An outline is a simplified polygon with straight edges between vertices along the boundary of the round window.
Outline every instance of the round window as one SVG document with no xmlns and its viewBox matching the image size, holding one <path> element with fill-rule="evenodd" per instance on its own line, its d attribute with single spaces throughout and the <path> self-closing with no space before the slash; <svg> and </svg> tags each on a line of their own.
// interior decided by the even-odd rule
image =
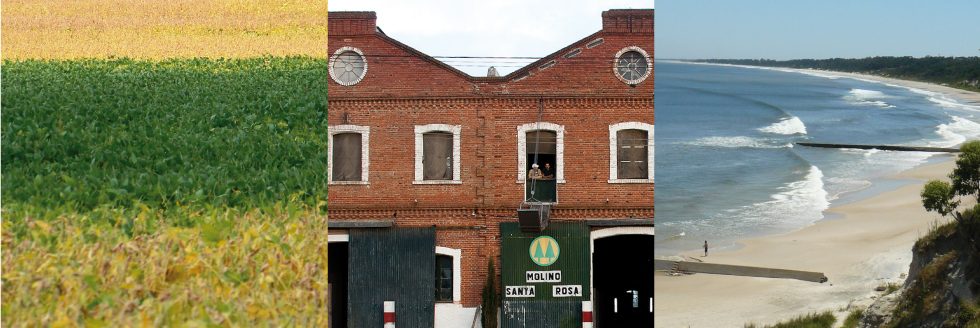
<svg viewBox="0 0 980 328">
<path fill-rule="evenodd" d="M 649 75 L 651 71 L 652 65 L 650 58 L 646 52 L 639 47 L 631 46 L 621 50 L 616 56 L 614 67 L 614 72 L 619 79 L 627 84 L 634 85 L 638 84 L 645 80 Z"/>
<path fill-rule="evenodd" d="M 354 85 L 362 80 L 367 71 L 367 62 L 363 54 L 359 49 L 351 47 L 343 47 L 335 52 L 330 59 L 329 68 L 329 73 L 332 79 L 339 84 L 346 86 Z"/>
</svg>

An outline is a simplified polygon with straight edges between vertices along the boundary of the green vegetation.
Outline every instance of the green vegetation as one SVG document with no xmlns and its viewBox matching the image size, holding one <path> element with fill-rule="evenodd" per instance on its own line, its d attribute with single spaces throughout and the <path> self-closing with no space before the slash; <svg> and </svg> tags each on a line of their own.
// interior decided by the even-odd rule
<svg viewBox="0 0 980 328">
<path fill-rule="evenodd" d="M 863 315 L 863 310 L 855 310 L 851 312 L 845 319 L 841 327 L 842 328 L 857 328 L 860 321 Z"/>
<path fill-rule="evenodd" d="M 496 271 L 492 257 L 488 262 L 488 272 L 486 282 L 482 291 L 482 310 L 481 323 L 483 327 L 497 327 L 498 315 L 498 308 L 500 305 L 499 293 L 497 289 L 496 276 Z"/>
<path fill-rule="evenodd" d="M 951 265 L 956 260 L 957 252 L 953 251 L 940 256 L 931 262 L 922 269 L 916 279 L 902 296 L 897 307 L 893 319 L 888 323 L 888 327 L 904 327 L 920 325 L 922 321 L 927 319 L 931 316 L 941 316 L 941 311 L 950 309 L 944 309 L 944 291 L 950 287 L 947 275 Z"/>
<path fill-rule="evenodd" d="M 884 292 L 882 296 L 887 295 L 893 293 L 901 288 L 901 284 L 895 283 L 889 283 L 881 285 L 875 289 L 880 289 Z"/>
<path fill-rule="evenodd" d="M 177 59 L 157 62 L 128 60 L 5 61 L 2 67 L 3 104 L 2 109 L 2 249 L 2 325 L 6 327 L 39 326 L 323 326 L 326 322 L 326 216 L 326 61 L 318 58 L 267 58 L 227 60 Z"/>
<path fill-rule="evenodd" d="M 258 58 L 227 60 L 190 59 L 156 62 L 127 60 L 31 61 L 4 62 L 2 68 L 3 108 L 2 150 L 3 204 L 25 215 L 47 217 L 44 212 L 90 212 L 100 207 L 133 208 L 143 205 L 164 210 L 175 206 L 253 208 L 272 205 L 295 194 L 300 202 L 312 206 L 326 197 L 326 91 L 324 81 L 327 61 L 307 58 Z"/>
<path fill-rule="evenodd" d="M 797 317 L 790 320 L 773 325 L 768 325 L 764 328 L 831 328 L 836 321 L 835 317 L 830 311 L 818 314 L 812 313 Z M 758 326 L 749 323 L 745 328 L 757 328 Z"/>
<path fill-rule="evenodd" d="M 275 326 L 322 326 L 326 325 L 327 241 L 326 230 L 326 218 L 322 216 L 290 214 L 286 211 L 269 213 L 259 210 L 244 212 L 225 210 L 190 216 L 201 228 L 168 227 L 167 217 L 159 217 L 149 211 L 134 217 L 137 226 L 155 225 L 154 233 L 131 237 L 118 227 L 101 223 L 93 223 L 85 214 L 67 214 L 50 221 L 33 220 L 19 221 L 8 220 L 5 212 L 3 224 L 3 292 L 2 318 L 4 327 L 68 327 L 181 326 L 196 327 Z M 28 235 L 19 237 L 7 232 L 20 229 L 28 229 Z"/>
<path fill-rule="evenodd" d="M 974 294 L 980 291 L 980 246 L 976 242 L 980 237 L 980 205 L 959 209 L 962 202 L 980 199 L 980 141 L 973 141 L 963 144 L 954 169 L 949 176 L 951 182 L 935 180 L 928 182 L 921 193 L 924 208 L 955 219 L 947 224 L 933 226 L 928 234 L 916 242 L 913 250 L 926 261 L 917 276 L 913 277 L 906 290 L 900 297 L 891 321 L 886 323 L 887 327 L 933 326 L 952 327 L 980 327 L 980 311 L 977 311 L 980 299 L 968 300 L 954 292 L 954 285 L 966 286 Z"/>
<path fill-rule="evenodd" d="M 936 180 L 929 181 L 925 186 L 921 194 L 923 205 L 927 211 L 934 211 L 943 216 L 951 216 L 956 220 L 958 229 L 966 244 L 975 253 L 980 253 L 980 246 L 977 242 L 977 237 L 980 233 L 980 214 L 980 203 L 972 208 L 957 212 L 963 197 L 972 197 L 980 202 L 980 141 L 971 141 L 961 145 L 961 152 L 955 162 L 956 166 L 949 176 L 952 182 Z"/>
<path fill-rule="evenodd" d="M 954 87 L 972 91 L 980 91 L 980 57 L 934 57 L 930 56 L 918 58 L 908 56 L 904 57 L 890 57 L 886 56 L 855 59 L 834 58 L 830 59 L 804 59 L 781 61 L 762 59 L 722 59 L 700 60 L 700 62 L 721 63 L 727 64 L 808 69 L 815 69 L 859 73 L 944 84 Z"/>
<path fill-rule="evenodd" d="M 951 221 L 944 224 L 933 223 L 930 227 L 929 233 L 917 240 L 913 247 L 914 252 L 924 253 L 929 250 L 937 248 L 939 242 L 950 238 L 956 234 L 957 229 L 957 225 L 955 221 Z"/>
</svg>

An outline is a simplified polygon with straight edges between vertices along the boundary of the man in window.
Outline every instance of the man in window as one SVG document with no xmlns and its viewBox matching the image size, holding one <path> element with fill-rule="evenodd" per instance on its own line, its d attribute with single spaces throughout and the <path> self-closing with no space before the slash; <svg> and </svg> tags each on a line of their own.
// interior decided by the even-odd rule
<svg viewBox="0 0 980 328">
<path fill-rule="evenodd" d="M 544 168 L 541 170 L 543 175 L 543 179 L 545 179 L 550 180 L 555 178 L 553 169 L 552 168 L 550 163 L 546 162 L 544 164 Z"/>
<path fill-rule="evenodd" d="M 541 169 L 540 170 L 538 164 L 532 164 L 532 168 L 528 173 L 528 178 L 532 180 L 540 180 L 544 178 L 544 175 Z"/>
</svg>

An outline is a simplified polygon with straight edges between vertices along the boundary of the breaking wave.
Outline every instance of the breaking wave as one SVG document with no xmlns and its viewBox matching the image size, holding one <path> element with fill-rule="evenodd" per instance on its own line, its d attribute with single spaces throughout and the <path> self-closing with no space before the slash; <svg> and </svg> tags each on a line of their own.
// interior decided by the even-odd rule
<svg viewBox="0 0 980 328">
<path fill-rule="evenodd" d="M 914 93 L 924 96 L 929 101 L 938 105 L 943 108 L 950 109 L 956 109 L 974 111 L 980 111 L 980 106 L 963 104 L 941 93 L 915 88 L 891 84 L 887 84 L 890 86 L 898 87 L 906 89 Z"/>
<path fill-rule="evenodd" d="M 798 117 L 794 116 L 789 118 L 785 118 L 769 126 L 757 129 L 759 131 L 767 133 L 786 135 L 807 134 L 806 126 L 804 124 Z"/>
<path fill-rule="evenodd" d="M 932 145 L 942 147 L 952 147 L 962 143 L 970 139 L 975 139 L 980 138 L 980 123 L 975 122 L 958 116 L 952 116 L 952 122 L 938 125 L 936 132 L 942 139 L 942 140 L 932 143 Z"/>
<path fill-rule="evenodd" d="M 880 99 L 890 98 L 891 97 L 880 91 L 860 89 L 856 89 L 851 89 L 847 95 L 843 96 L 844 99 L 853 104 L 862 105 L 870 105 L 882 108 L 894 108 L 896 107 Z"/>
<path fill-rule="evenodd" d="M 779 192 L 771 196 L 771 200 L 750 205 L 743 208 L 741 215 L 750 220 L 761 220 L 774 225 L 798 226 L 800 224 L 810 224 L 823 218 L 823 211 L 829 208 L 830 204 L 828 193 L 824 188 L 823 173 L 817 166 L 811 166 L 805 177 L 798 181 L 792 182 L 780 188 Z"/>
<path fill-rule="evenodd" d="M 744 136 L 736 136 L 732 137 L 707 137 L 695 140 L 687 145 L 706 147 L 729 148 L 760 148 L 765 149 L 788 148 L 794 147 L 791 143 L 787 143 L 774 140 L 755 138 Z"/>
</svg>

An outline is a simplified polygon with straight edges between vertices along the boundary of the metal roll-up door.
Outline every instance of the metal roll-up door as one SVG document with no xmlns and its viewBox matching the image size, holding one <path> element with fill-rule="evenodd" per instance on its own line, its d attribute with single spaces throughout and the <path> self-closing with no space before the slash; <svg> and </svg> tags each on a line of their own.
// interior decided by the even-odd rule
<svg viewBox="0 0 980 328">
<path fill-rule="evenodd" d="M 381 327 L 383 323 L 383 301 L 394 301 L 398 328 L 430 328 L 434 326 L 435 228 L 388 228 L 384 229 L 351 229 L 349 245 L 348 312 L 348 327 Z"/>
</svg>

